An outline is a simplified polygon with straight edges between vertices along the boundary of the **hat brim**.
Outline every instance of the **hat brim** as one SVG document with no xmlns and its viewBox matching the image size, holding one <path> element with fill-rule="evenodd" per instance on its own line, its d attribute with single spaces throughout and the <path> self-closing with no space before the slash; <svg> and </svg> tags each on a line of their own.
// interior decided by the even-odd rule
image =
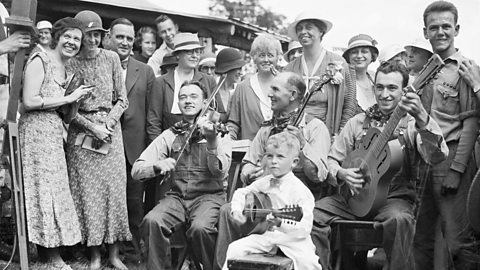
<svg viewBox="0 0 480 270">
<path fill-rule="evenodd" d="M 232 70 L 242 68 L 247 62 L 241 59 L 234 61 L 223 67 L 220 67 L 216 66 L 215 71 L 215 73 L 219 74 L 223 74 L 228 72 Z"/>
<path fill-rule="evenodd" d="M 377 47 L 371 45 L 365 44 L 358 44 L 348 48 L 342 55 L 345 60 L 348 61 L 349 61 L 348 58 L 349 51 L 355 48 L 363 47 L 367 47 L 372 49 L 377 55 L 377 56 L 379 55 L 379 51 Z"/>
<path fill-rule="evenodd" d="M 194 44 L 188 44 L 190 45 L 185 45 L 174 49 L 173 52 L 184 51 L 192 50 L 197 49 L 201 49 L 205 48 L 205 46 Z"/>
<path fill-rule="evenodd" d="M 288 58 L 287 60 L 289 53 L 291 53 L 293 50 L 298 49 L 303 47 L 301 46 L 297 47 L 290 48 L 287 52 L 285 52 L 283 56 L 284 56 L 285 59 L 288 63 Z"/>
<path fill-rule="evenodd" d="M 109 31 L 100 27 L 94 27 L 88 28 L 88 27 L 84 29 L 84 31 L 85 33 L 93 31 L 100 31 L 105 33 Z"/>
<path fill-rule="evenodd" d="M 433 54 L 433 52 L 429 49 L 422 47 L 418 45 L 412 44 L 408 44 L 404 46 L 405 51 L 408 47 L 413 47 L 424 50 L 425 51 L 431 54 Z"/>
<path fill-rule="evenodd" d="M 299 22 L 306 20 L 315 20 L 325 24 L 326 28 L 324 32 L 324 34 L 328 33 L 331 29 L 333 26 L 333 25 L 330 21 L 323 19 L 319 19 L 312 16 L 304 16 L 306 17 L 299 18 L 289 25 L 287 30 L 289 30 L 287 32 L 290 38 L 291 38 L 294 40 L 298 41 L 298 39 L 296 31 L 296 27 Z"/>
</svg>

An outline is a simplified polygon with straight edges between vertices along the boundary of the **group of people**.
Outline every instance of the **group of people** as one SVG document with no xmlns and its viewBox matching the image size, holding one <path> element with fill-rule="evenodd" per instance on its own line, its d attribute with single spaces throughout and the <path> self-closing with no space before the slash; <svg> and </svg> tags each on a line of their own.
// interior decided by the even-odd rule
<svg viewBox="0 0 480 270">
<path fill-rule="evenodd" d="M 90 269 L 101 269 L 100 245 L 108 245 L 109 263 L 118 269 L 127 269 L 120 256 L 122 250 L 126 259 L 139 263 L 145 258 L 147 269 L 172 269 L 171 236 L 183 232 L 189 247 L 191 260 L 204 269 L 228 269 L 228 261 L 250 253 L 275 253 L 279 250 L 292 259 L 295 269 L 332 269 L 331 223 L 338 219 L 358 219 L 347 201 L 369 184 L 369 172 L 358 163 L 349 168 L 345 164 L 355 151 L 364 150 L 365 158 L 371 158 L 372 127 L 387 134 L 385 139 L 401 144 L 401 166 L 389 184 L 386 202 L 367 217 L 383 228 L 383 245 L 386 255 L 385 269 L 433 269 L 434 263 L 447 261 L 456 269 L 475 269 L 480 261 L 473 230 L 464 211 L 468 191 L 477 167 L 473 152 L 479 129 L 480 67 L 462 55 L 454 43 L 459 30 L 457 8 L 448 1 L 434 1 L 423 11 L 424 39 L 418 39 L 399 49 L 394 46 L 379 52 L 375 39 L 366 34 L 354 35 L 341 56 L 322 47 L 322 39 L 334 25 L 311 11 L 302 13 L 288 26 L 288 34 L 293 41 L 284 55 L 279 41 L 270 35 L 257 35 L 249 52 L 255 66 L 255 73 L 244 76 L 245 60 L 240 51 L 228 47 L 215 54 L 207 53 L 196 34 L 179 32 L 178 24 L 164 14 L 154 21 L 158 31 L 145 25 L 135 33 L 135 25 L 126 18 L 117 18 L 104 30 L 99 14 L 86 10 L 51 24 L 43 21 L 37 24 L 41 34 L 39 45 L 32 50 L 25 67 L 19 127 L 29 241 L 37 245 L 53 269 L 72 269 L 61 259 L 59 247 L 82 243 L 90 249 Z M 296 204 L 304 213 L 296 224 L 271 214 L 266 217 L 266 227 L 262 232 L 250 233 L 246 205 L 251 203 L 252 195 L 266 194 L 275 210 Z M 250 146 L 244 157 L 240 178 L 245 186 L 234 191 L 231 202 L 226 201 L 225 186 L 232 161 L 232 146 L 236 140 L 251 140 Z M 440 72 L 422 89 L 404 90 L 415 81 L 433 53 L 445 61 Z M 437 235 L 443 236 L 446 249 L 434 252 Z M 375 72 L 368 66 L 379 58 L 381 64 Z M 277 65 L 282 57 L 289 63 L 284 67 Z M 442 234 L 434 234 L 438 223 Z M 420 192 L 419 183 L 426 186 Z"/>
</svg>

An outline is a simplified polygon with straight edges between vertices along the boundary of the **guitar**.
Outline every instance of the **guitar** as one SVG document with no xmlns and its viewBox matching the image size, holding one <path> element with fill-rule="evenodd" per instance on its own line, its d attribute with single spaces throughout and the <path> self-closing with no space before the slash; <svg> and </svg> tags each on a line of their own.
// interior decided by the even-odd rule
<svg viewBox="0 0 480 270">
<path fill-rule="evenodd" d="M 397 140 L 389 141 L 400 120 L 406 113 L 397 106 L 389 119 L 382 132 L 375 128 L 370 128 L 360 142 L 354 151 L 350 153 L 342 164 L 342 168 L 359 168 L 364 177 L 364 185 L 358 194 L 354 194 L 348 199 L 348 203 L 354 215 L 358 217 L 364 217 L 373 215 L 377 209 L 385 204 L 389 189 L 390 184 L 392 179 L 401 167 L 403 162 L 403 155 L 400 144 Z M 423 88 L 439 71 L 445 64 L 437 54 L 434 54 L 425 65 L 419 75 L 412 84 L 404 89 L 405 93 L 410 92 L 418 93 L 417 89 Z"/>
<path fill-rule="evenodd" d="M 271 214 L 275 217 L 286 220 L 287 223 L 294 224 L 302 219 L 303 215 L 303 211 L 301 207 L 297 205 L 288 206 L 278 209 L 273 209 L 271 200 L 266 193 L 263 193 L 252 192 L 246 195 L 246 204 L 243 213 L 247 218 L 247 222 L 242 227 L 246 234 L 261 234 L 268 230 L 268 224 L 266 220 L 267 215 Z"/>
</svg>

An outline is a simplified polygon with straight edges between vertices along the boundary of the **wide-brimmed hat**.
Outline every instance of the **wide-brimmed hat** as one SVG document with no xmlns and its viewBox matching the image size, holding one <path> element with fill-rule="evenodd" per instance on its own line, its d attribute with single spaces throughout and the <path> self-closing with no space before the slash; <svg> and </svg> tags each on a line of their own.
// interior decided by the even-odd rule
<svg viewBox="0 0 480 270">
<path fill-rule="evenodd" d="M 418 38 L 404 46 L 405 49 L 407 49 L 407 47 L 414 47 L 422 49 L 432 54 L 433 54 L 432 47 L 431 49 L 431 45 L 426 39 L 422 38 Z"/>
<path fill-rule="evenodd" d="M 209 64 L 210 66 L 214 66 L 216 61 L 216 55 L 212 52 L 206 51 L 208 52 L 204 52 L 201 56 L 198 65 L 199 67 L 202 66 Z"/>
<path fill-rule="evenodd" d="M 242 68 L 246 63 L 241 54 L 237 49 L 229 48 L 225 48 L 218 53 L 216 60 L 215 68 L 215 72 L 219 74 L 223 74 L 226 73 L 231 70 Z"/>
<path fill-rule="evenodd" d="M 301 13 L 296 17 L 295 21 L 288 26 L 288 35 L 294 40 L 298 40 L 296 31 L 296 27 L 298 23 L 304 20 L 315 20 L 325 25 L 324 34 L 325 34 L 330 31 L 333 25 L 331 22 L 325 19 L 319 19 L 322 17 L 314 11 L 306 11 Z"/>
<path fill-rule="evenodd" d="M 49 21 L 43 20 L 38 22 L 37 21 L 36 27 L 38 30 L 45 29 L 52 29 L 52 25 Z"/>
<path fill-rule="evenodd" d="M 376 47 L 377 43 L 372 37 L 366 34 L 358 34 L 350 39 L 348 43 L 348 47 L 345 51 L 342 56 L 344 57 L 347 62 L 349 62 L 349 51 L 352 49 L 360 47 L 366 47 L 371 48 L 373 52 L 377 55 L 375 56 L 372 55 L 372 62 L 376 61 L 376 56 L 378 56 L 379 52 L 378 48 Z"/>
<path fill-rule="evenodd" d="M 284 58 L 287 62 L 289 61 L 288 57 L 290 52 L 291 52 L 295 49 L 302 48 L 302 46 L 298 41 L 294 40 L 291 40 L 288 45 L 288 49 L 286 53 L 285 51 Z"/>
<path fill-rule="evenodd" d="M 380 51 L 378 58 L 378 59 L 380 62 L 380 63 L 389 61 L 390 60 L 395 56 L 400 53 L 405 52 L 405 49 L 401 46 L 397 44 L 393 44 L 385 47 L 381 50 Z"/>
<path fill-rule="evenodd" d="M 92 11 L 88 10 L 85 10 L 81 11 L 75 15 L 75 19 L 77 19 L 81 21 L 84 25 L 85 29 L 84 28 L 85 33 L 98 30 L 98 31 L 107 32 L 107 30 L 102 27 L 102 21 L 100 16 L 96 13 Z"/>
<path fill-rule="evenodd" d="M 186 50 L 192 50 L 200 48 L 204 48 L 205 47 L 201 45 L 198 37 L 197 34 L 189 33 L 177 33 L 174 38 L 173 40 L 174 46 L 174 52 Z"/>
</svg>

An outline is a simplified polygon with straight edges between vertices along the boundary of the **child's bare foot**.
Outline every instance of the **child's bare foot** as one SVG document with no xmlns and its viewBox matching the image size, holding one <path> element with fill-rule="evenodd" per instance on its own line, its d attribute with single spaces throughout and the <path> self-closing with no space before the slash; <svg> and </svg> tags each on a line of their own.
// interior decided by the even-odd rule
<svg viewBox="0 0 480 270">
<path fill-rule="evenodd" d="M 128 270 L 128 269 L 118 257 L 112 257 L 114 258 L 109 258 L 110 263 L 115 269 L 120 270 Z"/>
</svg>

